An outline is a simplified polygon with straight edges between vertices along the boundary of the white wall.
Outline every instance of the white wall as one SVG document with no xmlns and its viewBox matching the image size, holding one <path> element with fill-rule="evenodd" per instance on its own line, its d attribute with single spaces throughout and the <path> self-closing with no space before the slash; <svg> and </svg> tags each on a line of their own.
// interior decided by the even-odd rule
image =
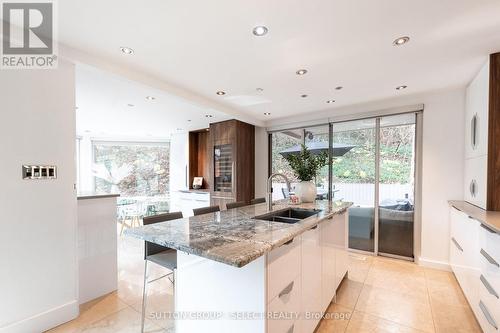
<svg viewBox="0 0 500 333">
<path fill-rule="evenodd" d="M 0 154 L 1 158 L 0 177 L 0 205 L 2 213 L 0 237 L 0 332 L 39 332 L 74 318 L 78 313 L 77 290 L 76 215 L 76 194 L 73 187 L 76 178 L 75 167 L 75 103 L 74 66 L 60 61 L 58 70 L 5 70 L 0 72 Z M 57 165 L 58 178 L 54 180 L 21 180 L 21 165 L 30 163 Z"/>
<path fill-rule="evenodd" d="M 407 96 L 337 109 L 270 121 L 266 125 L 270 127 L 281 127 L 287 124 L 297 125 L 318 122 L 325 122 L 330 117 L 370 113 L 379 110 L 401 107 L 423 103 L 425 107 L 423 119 L 422 196 L 421 253 L 416 253 L 421 264 L 447 268 L 449 260 L 449 240 L 448 200 L 454 199 L 463 200 L 463 190 L 462 186 L 464 174 L 463 166 L 464 152 L 464 112 L 465 89 L 461 87 L 421 95 Z M 261 180 L 256 179 L 256 184 Z"/>
<path fill-rule="evenodd" d="M 189 133 L 185 133 L 179 133 L 171 135 L 170 144 L 170 181 L 169 187 L 170 192 L 181 190 L 189 189 L 189 184 L 187 184 L 188 173 L 189 153 Z"/>
</svg>

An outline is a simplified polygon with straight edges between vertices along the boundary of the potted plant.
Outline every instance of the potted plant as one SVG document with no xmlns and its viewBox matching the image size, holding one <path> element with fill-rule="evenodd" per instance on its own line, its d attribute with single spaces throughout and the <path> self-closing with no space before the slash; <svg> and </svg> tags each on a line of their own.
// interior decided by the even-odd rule
<svg viewBox="0 0 500 333">
<path fill-rule="evenodd" d="M 284 157 L 291 167 L 300 181 L 295 187 L 295 195 L 298 196 L 301 201 L 306 203 L 315 201 L 317 193 L 316 185 L 312 181 L 316 176 L 318 171 L 328 163 L 328 154 L 324 151 L 317 154 L 311 153 L 303 143 L 302 148 L 300 152 L 296 154 L 289 154 Z"/>
</svg>

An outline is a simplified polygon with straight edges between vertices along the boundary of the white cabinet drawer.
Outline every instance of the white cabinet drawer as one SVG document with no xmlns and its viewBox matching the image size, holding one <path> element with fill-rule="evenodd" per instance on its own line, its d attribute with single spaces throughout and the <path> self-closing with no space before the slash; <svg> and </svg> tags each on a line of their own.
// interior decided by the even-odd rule
<svg viewBox="0 0 500 333">
<path fill-rule="evenodd" d="M 500 293 L 500 235 L 492 231 L 482 224 L 479 229 L 480 231 L 480 252 L 479 256 L 481 265 L 481 272 L 495 289 Z"/>
<path fill-rule="evenodd" d="M 268 292 L 267 290 L 268 298 L 268 303 L 278 296 L 281 291 L 301 273 L 301 237 L 297 236 L 290 242 L 288 242 L 268 253 L 267 258 L 267 272 Z"/>
<path fill-rule="evenodd" d="M 486 209 L 487 188 L 487 163 L 488 155 L 477 157 L 465 160 L 465 169 L 464 192 L 465 201 L 466 201 L 484 209 Z"/>
<path fill-rule="evenodd" d="M 497 288 L 493 287 L 487 278 L 482 274 L 480 278 L 479 291 L 479 298 L 486 306 L 490 311 L 491 316 L 492 316 L 496 323 L 500 324 L 500 292 Z"/>
<path fill-rule="evenodd" d="M 482 300 L 480 300 L 478 306 L 478 320 L 482 329 L 486 333 L 497 333 L 499 328 L 498 320 L 494 317 L 499 317 L 494 312 L 496 311 L 489 306 L 492 306 L 487 304 Z"/>
<path fill-rule="evenodd" d="M 301 279 L 298 275 L 294 280 L 289 283 L 268 305 L 269 320 L 267 321 L 268 333 L 295 333 L 299 332 L 299 322 L 298 317 L 300 310 L 301 302 L 300 304 Z"/>
</svg>

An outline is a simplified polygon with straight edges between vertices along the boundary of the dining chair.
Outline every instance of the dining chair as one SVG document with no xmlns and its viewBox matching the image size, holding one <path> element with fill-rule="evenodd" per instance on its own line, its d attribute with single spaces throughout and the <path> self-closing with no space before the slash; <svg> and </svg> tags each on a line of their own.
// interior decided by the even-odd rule
<svg viewBox="0 0 500 333">
<path fill-rule="evenodd" d="M 194 208 L 193 210 L 194 216 L 211 213 L 220 211 L 220 209 L 219 205 L 216 205 L 212 206 L 198 208 Z"/>
<path fill-rule="evenodd" d="M 165 277 L 169 279 L 173 285 L 175 282 L 175 271 L 177 267 L 177 255 L 176 250 L 153 243 L 145 241 L 144 259 L 145 259 L 143 294 L 141 328 L 141 332 L 144 332 L 144 324 L 147 301 L 147 288 L 148 284 L 156 281 Z M 171 212 L 173 213 L 168 213 L 144 217 L 143 220 L 143 224 L 148 225 L 173 220 L 182 218 L 183 216 L 181 212 Z M 168 269 L 170 272 L 148 282 L 149 277 L 148 270 L 148 262 L 154 263 Z"/>
<path fill-rule="evenodd" d="M 259 198 L 256 198 L 251 200 L 250 203 L 252 205 L 261 203 L 265 203 L 266 201 L 267 200 L 263 197 Z"/>
<path fill-rule="evenodd" d="M 246 202 L 242 201 L 236 201 L 238 202 L 227 203 L 226 205 L 226 209 L 230 209 L 246 206 L 247 204 Z"/>
</svg>

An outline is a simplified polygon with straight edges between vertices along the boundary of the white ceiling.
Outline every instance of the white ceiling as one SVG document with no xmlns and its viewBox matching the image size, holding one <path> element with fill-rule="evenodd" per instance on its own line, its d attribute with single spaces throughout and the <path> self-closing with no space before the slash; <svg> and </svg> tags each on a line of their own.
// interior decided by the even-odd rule
<svg viewBox="0 0 500 333">
<path fill-rule="evenodd" d="M 229 119 L 227 115 L 216 111 L 203 108 L 197 106 L 177 97 L 141 84 L 99 70 L 89 66 L 76 65 L 76 101 L 77 135 L 119 139 L 168 139 L 172 133 L 179 133 L 208 127 L 209 123 Z M 146 96 L 153 96 L 154 100 L 147 100 Z M 207 114 L 212 115 L 212 118 L 206 118 Z"/>
<path fill-rule="evenodd" d="M 256 0 L 250 1 L 216 0 L 212 1 L 150 0 L 146 2 L 117 0 L 66 0 L 59 2 L 59 39 L 62 43 L 108 61 L 155 77 L 260 120 L 271 119 L 365 102 L 466 84 L 486 59 L 487 54 L 500 50 L 500 0 L 416 0 L 412 1 L 390 0 Z M 257 25 L 266 25 L 270 32 L 264 37 L 252 36 L 252 28 Z M 394 47 L 391 42 L 397 37 L 409 35 L 412 39 L 406 46 Z M 120 45 L 135 49 L 134 55 L 128 57 L 119 51 Z M 294 73 L 301 68 L 309 69 L 309 73 L 299 77 Z M 394 87 L 407 84 L 408 89 L 398 92 Z M 219 90 L 227 91 L 227 95 L 221 97 L 214 93 Z M 335 104 L 325 104 L 328 99 L 338 100 Z M 345 86 L 339 91 L 334 90 L 335 86 Z M 271 116 L 264 116 L 263 112 L 272 112 Z M 255 90 L 259 87 L 265 89 L 260 93 Z M 308 94 L 308 98 L 301 98 L 300 94 Z"/>
</svg>

